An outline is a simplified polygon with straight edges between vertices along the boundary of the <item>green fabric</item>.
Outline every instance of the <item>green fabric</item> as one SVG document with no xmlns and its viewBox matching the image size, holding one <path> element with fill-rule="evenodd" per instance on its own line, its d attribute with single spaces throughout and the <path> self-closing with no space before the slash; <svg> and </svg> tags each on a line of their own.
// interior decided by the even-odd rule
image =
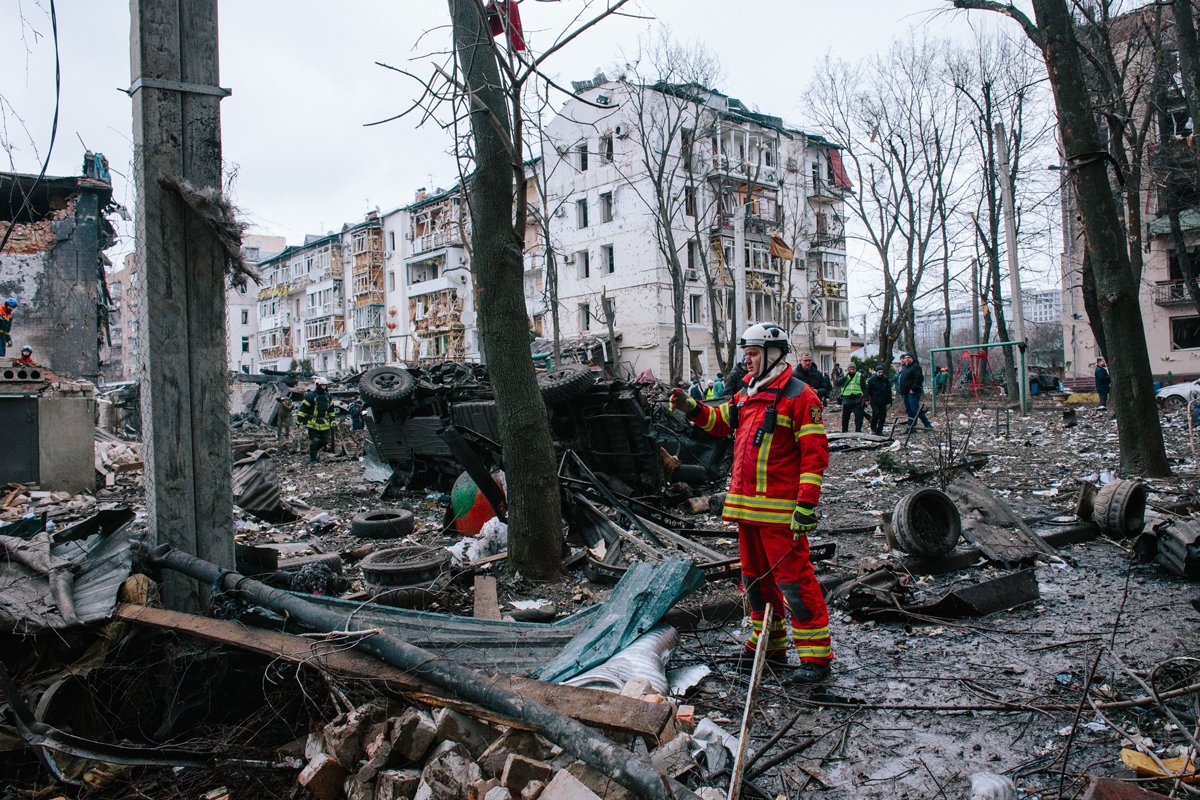
<svg viewBox="0 0 1200 800">
<path fill-rule="evenodd" d="M 859 396 L 863 395 L 862 377 L 861 373 L 856 372 L 853 376 L 847 376 L 845 379 L 846 382 L 841 392 L 842 397 L 853 396 Z"/>
<path fill-rule="evenodd" d="M 657 564 L 634 562 L 605 600 L 603 612 L 595 617 L 560 653 L 541 670 L 537 677 L 544 681 L 560 683 L 606 661 L 655 626 L 673 605 L 703 583 L 703 575 L 692 562 L 680 558 Z"/>
</svg>

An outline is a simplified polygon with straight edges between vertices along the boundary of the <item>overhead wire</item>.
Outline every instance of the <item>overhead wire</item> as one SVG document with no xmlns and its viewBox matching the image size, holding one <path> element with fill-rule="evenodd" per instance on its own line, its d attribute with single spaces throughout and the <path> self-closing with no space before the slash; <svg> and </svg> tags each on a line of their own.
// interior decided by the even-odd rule
<svg viewBox="0 0 1200 800">
<path fill-rule="evenodd" d="M 39 173 L 33 184 L 27 192 L 23 192 L 22 206 L 13 217 L 0 243 L 0 254 L 4 250 L 19 219 L 30 206 L 31 199 L 38 187 L 44 179 L 55 144 L 58 126 L 61 98 L 61 65 L 55 0 L 50 0 L 50 18 L 54 48 L 55 70 L 55 95 L 54 110 L 49 143 L 46 154 Z"/>
</svg>

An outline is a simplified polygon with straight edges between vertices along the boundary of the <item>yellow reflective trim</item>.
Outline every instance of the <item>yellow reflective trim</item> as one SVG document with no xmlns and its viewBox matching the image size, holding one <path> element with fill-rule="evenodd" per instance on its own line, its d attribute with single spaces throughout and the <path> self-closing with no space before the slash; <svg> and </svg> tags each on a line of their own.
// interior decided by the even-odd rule
<svg viewBox="0 0 1200 800">
<path fill-rule="evenodd" d="M 765 492 L 767 487 L 767 465 L 770 448 L 773 438 L 773 432 L 764 435 L 759 451 L 756 467 L 756 491 L 761 492 Z"/>
<path fill-rule="evenodd" d="M 797 430 L 796 436 L 799 438 L 803 436 L 817 434 L 825 435 L 825 430 L 822 424 L 816 423 L 818 424 L 809 424 L 800 426 Z"/>
<path fill-rule="evenodd" d="M 827 626 L 819 629 L 799 629 L 793 628 L 793 636 L 798 640 L 809 640 L 829 637 L 829 629 Z"/>
<path fill-rule="evenodd" d="M 709 413 L 705 415 L 705 420 L 701 423 L 699 427 L 706 432 L 710 432 L 717 422 L 718 414 L 712 413 L 712 409 L 710 409 Z"/>
<path fill-rule="evenodd" d="M 756 511 L 742 508 L 730 508 L 727 504 L 724 519 L 787 525 L 791 519 L 791 512 Z"/>
<path fill-rule="evenodd" d="M 777 416 L 777 425 L 781 425 L 787 427 L 792 427 L 793 421 L 791 417 L 781 414 Z"/>
<path fill-rule="evenodd" d="M 810 484 L 819 486 L 823 486 L 823 479 L 821 475 L 816 473 L 801 473 L 799 480 L 799 484 Z"/>
<path fill-rule="evenodd" d="M 728 494 L 726 498 L 726 505 L 746 505 L 765 508 L 771 508 L 793 510 L 796 500 L 785 498 L 776 498 Z"/>
<path fill-rule="evenodd" d="M 832 647 L 796 647 L 797 655 L 801 657 L 822 658 L 829 658 L 832 654 Z"/>
</svg>

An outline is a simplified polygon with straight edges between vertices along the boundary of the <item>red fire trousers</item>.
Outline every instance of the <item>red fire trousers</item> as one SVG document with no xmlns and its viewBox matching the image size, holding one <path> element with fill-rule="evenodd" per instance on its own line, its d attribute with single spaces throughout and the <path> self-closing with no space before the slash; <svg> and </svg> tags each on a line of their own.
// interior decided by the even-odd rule
<svg viewBox="0 0 1200 800">
<path fill-rule="evenodd" d="M 768 633 L 768 655 L 778 655 L 787 650 L 787 633 L 785 615 L 790 616 L 792 640 L 801 661 L 826 664 L 833 660 L 828 623 L 828 610 L 809 558 L 809 544 L 805 535 L 793 542 L 793 534 L 788 526 L 740 523 L 739 528 L 739 546 L 742 568 L 742 582 L 751 610 L 752 633 L 746 645 L 749 650 L 755 650 L 762 633 L 762 622 L 767 602 L 773 606 L 773 622 Z"/>
</svg>

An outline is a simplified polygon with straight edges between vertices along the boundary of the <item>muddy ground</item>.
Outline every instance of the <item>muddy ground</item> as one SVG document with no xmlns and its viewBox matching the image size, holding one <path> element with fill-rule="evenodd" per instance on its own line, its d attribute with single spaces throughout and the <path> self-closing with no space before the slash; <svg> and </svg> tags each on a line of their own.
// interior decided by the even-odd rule
<svg viewBox="0 0 1200 800">
<path fill-rule="evenodd" d="M 1145 707 L 1098 710 L 1094 705 L 1142 696 L 1149 679 L 1160 692 L 1200 682 L 1200 615 L 1191 604 L 1200 587 L 1131 558 L 1131 544 L 1101 538 L 1071 546 L 1035 563 L 1039 601 L 972 621 L 858 622 L 840 605 L 830 609 L 836 659 L 832 678 L 819 688 L 784 688 L 785 672 L 766 675 L 752 726 L 753 771 L 776 759 L 752 781 L 766 797 L 879 798 L 967 797 L 974 772 L 1000 773 L 1014 779 L 1022 797 L 1052 798 L 1081 796 L 1087 775 L 1130 776 L 1119 754 L 1135 738 L 1166 758 L 1197 733 L 1198 692 Z M 916 485 L 937 485 L 937 474 L 913 480 L 904 468 L 935 469 L 937 448 L 988 456 L 975 474 L 1027 520 L 1072 515 L 1080 480 L 1104 481 L 1117 466 L 1115 421 L 1106 412 L 1080 408 L 1076 427 L 1065 428 L 1061 408 L 1045 404 L 1025 419 L 1012 415 L 997 433 L 995 410 L 950 409 L 936 417 L 937 432 L 914 434 L 907 446 L 835 451 L 823 491 L 821 540 L 836 539 L 837 556 L 818 565 L 818 575 L 861 574 L 900 560 L 877 527 L 883 514 Z M 308 542 L 318 551 L 335 552 L 362 542 L 349 535 L 349 519 L 358 512 L 387 505 L 377 499 L 383 484 L 368 482 L 353 454 L 307 464 L 307 454 L 277 442 L 269 431 L 235 433 L 235 437 L 270 451 L 285 494 L 330 512 L 318 521 L 271 525 L 241 514 L 237 535 L 247 542 Z M 731 669 L 727 653 L 747 636 L 741 617 L 684 630 L 670 668 L 706 663 L 713 671 L 681 701 L 736 735 L 749 681 Z M 609 588 L 589 582 L 578 567 L 559 585 L 540 585 L 509 574 L 502 564 L 494 566 L 502 612 L 508 601 L 549 598 L 562 616 L 603 599 Z M 1152 507 L 1194 508 L 1199 481 L 1181 414 L 1162 418 L 1175 477 L 1150 483 Z M 921 602 L 1002 573 L 981 562 L 968 569 L 937 576 L 911 575 L 908 601 Z M 418 515 L 417 542 L 445 543 L 444 496 L 421 491 L 401 501 Z M 711 608 L 740 598 L 736 584 L 710 583 L 683 603 L 689 609 Z M 449 613 L 471 614 L 470 581 L 455 585 L 434 608 Z M 97 499 L 143 505 L 138 482 L 127 479 Z M 294 796 L 290 780 L 277 780 L 256 790 L 261 797 Z M 737 544 L 731 536 L 705 540 L 708 545 L 734 556 Z M 1183 797 L 1185 790 L 1159 781 L 1154 788 Z M 697 519 L 697 528 L 724 525 L 710 516 Z M 861 532 L 831 536 L 828 531 L 856 528 Z M 350 566 L 351 591 L 362 588 Z"/>
</svg>

